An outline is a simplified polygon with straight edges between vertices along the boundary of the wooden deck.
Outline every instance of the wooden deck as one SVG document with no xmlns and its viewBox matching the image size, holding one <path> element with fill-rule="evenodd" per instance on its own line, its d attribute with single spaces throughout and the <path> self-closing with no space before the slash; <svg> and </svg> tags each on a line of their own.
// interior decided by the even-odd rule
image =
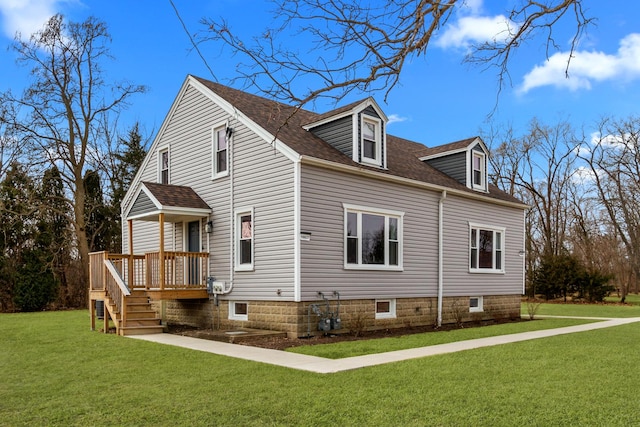
<svg viewBox="0 0 640 427">
<path fill-rule="evenodd" d="M 206 285 L 206 263 L 208 259 L 208 253 L 179 252 L 155 252 L 142 255 L 112 254 L 104 251 L 90 254 L 90 269 L 89 292 L 91 316 L 91 327 L 95 330 L 95 305 L 97 300 L 105 301 L 104 331 L 108 332 L 109 317 L 116 323 L 116 332 L 121 335 L 128 334 L 162 332 L 158 318 L 148 316 L 143 318 L 136 311 L 152 312 L 150 300 L 203 299 L 208 297 Z"/>
</svg>

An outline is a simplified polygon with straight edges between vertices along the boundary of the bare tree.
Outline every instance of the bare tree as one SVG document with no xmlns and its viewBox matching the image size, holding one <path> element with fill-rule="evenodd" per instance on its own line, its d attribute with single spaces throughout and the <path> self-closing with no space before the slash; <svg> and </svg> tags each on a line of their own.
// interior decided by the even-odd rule
<svg viewBox="0 0 640 427">
<path fill-rule="evenodd" d="M 579 143 L 570 124 L 566 122 L 560 122 L 553 126 L 544 125 L 534 119 L 530 124 L 528 133 L 521 137 L 514 137 L 511 130 L 507 128 L 506 137 L 499 138 L 493 135 L 490 140 L 499 140 L 498 146 L 493 151 L 492 161 L 493 179 L 498 185 L 512 187 L 511 191 L 531 206 L 529 214 L 533 232 L 532 241 L 540 243 L 536 250 L 537 254 L 557 255 L 563 251 L 572 219 L 569 204 L 576 184 L 573 178 L 577 166 L 575 152 Z"/>
<path fill-rule="evenodd" d="M 21 147 L 13 134 L 10 124 L 14 121 L 15 116 L 15 112 L 13 105 L 2 103 L 0 103 L 0 181 L 3 180 L 9 167 L 19 156 L 21 152 Z"/>
<path fill-rule="evenodd" d="M 355 0 L 274 0 L 273 23 L 250 40 L 240 38 L 225 19 L 204 18 L 202 22 L 205 28 L 196 38 L 199 43 L 213 42 L 230 48 L 241 59 L 236 71 L 245 87 L 253 86 L 264 95 L 300 107 L 321 97 L 340 100 L 353 91 L 382 92 L 387 96 L 396 85 L 406 64 L 416 58 L 426 56 L 428 48 L 434 38 L 456 11 L 466 6 L 466 0 L 393 0 L 382 2 Z M 545 40 L 548 56 L 551 49 L 557 49 L 553 31 L 557 22 L 566 17 L 573 20 L 575 24 L 567 66 L 581 34 L 591 21 L 584 13 L 581 0 L 550 0 L 543 2 L 532 0 L 520 0 L 505 10 L 505 29 L 491 41 L 474 45 L 467 61 L 497 66 L 499 88 L 508 74 L 508 66 L 514 52 L 521 43 L 542 34 Z M 308 47 L 306 51 L 292 50 L 287 42 L 292 36 Z"/>
<path fill-rule="evenodd" d="M 620 242 L 627 252 L 623 254 L 618 253 L 618 258 L 631 268 L 636 282 L 632 284 L 637 290 L 637 280 L 640 276 L 640 209 L 640 146 L 640 117 L 632 117 L 625 120 L 604 119 L 599 123 L 598 130 L 593 139 L 585 140 L 579 152 L 580 157 L 585 160 L 590 170 L 595 194 L 609 225 L 607 232 L 613 238 L 612 242 Z M 628 286 L 622 286 L 621 295 L 623 302 L 628 290 Z M 622 272 L 624 267 L 616 266 Z M 611 244 L 617 247 L 618 243 Z"/>
<path fill-rule="evenodd" d="M 73 209 L 75 243 L 82 273 L 79 282 L 82 287 L 86 284 L 89 250 L 86 227 L 84 175 L 87 169 L 92 168 L 90 155 L 103 152 L 100 147 L 103 140 L 100 123 L 101 118 L 110 112 L 116 113 L 125 106 L 130 96 L 144 91 L 144 87 L 125 82 L 118 84 L 109 84 L 104 80 L 101 62 L 109 59 L 108 43 L 110 38 L 105 24 L 91 17 L 81 23 L 66 23 L 60 14 L 49 19 L 43 29 L 33 34 L 29 40 L 24 40 L 18 35 L 13 46 L 18 55 L 18 62 L 31 67 L 33 82 L 19 97 L 9 91 L 0 95 L 1 105 L 12 105 L 17 113 L 9 125 L 21 142 L 30 148 L 35 160 L 42 163 L 43 168 L 52 165 L 57 165 L 66 188 L 66 194 Z"/>
</svg>

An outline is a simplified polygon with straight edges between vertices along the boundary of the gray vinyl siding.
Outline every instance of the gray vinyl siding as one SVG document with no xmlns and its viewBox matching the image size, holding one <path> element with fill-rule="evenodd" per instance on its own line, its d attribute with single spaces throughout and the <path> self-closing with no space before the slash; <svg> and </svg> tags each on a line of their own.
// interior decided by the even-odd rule
<svg viewBox="0 0 640 427">
<path fill-rule="evenodd" d="M 295 165 L 271 146 L 248 129 L 243 127 L 235 129 L 234 164 L 234 202 L 236 209 L 253 209 L 254 271 L 235 271 L 234 289 L 227 299 L 264 300 L 294 300 L 294 294 L 294 208 L 294 175 Z"/>
<path fill-rule="evenodd" d="M 379 119 L 381 119 L 381 118 L 374 108 L 371 106 L 369 106 L 362 110 L 362 113 L 366 115 L 375 117 Z"/>
<path fill-rule="evenodd" d="M 467 173 L 466 175 L 466 152 L 461 152 L 450 155 L 428 160 L 427 162 L 432 166 L 455 179 L 466 186 Z"/>
<path fill-rule="evenodd" d="M 301 242 L 301 293 L 303 301 L 316 299 L 318 290 L 330 296 L 333 291 L 339 291 L 342 299 L 373 298 L 436 297 L 438 280 L 438 201 L 442 193 L 369 179 L 307 166 L 303 166 L 301 180 L 301 230 L 313 233 L 309 242 Z M 523 264 L 518 253 L 523 246 L 523 211 L 449 195 L 444 201 L 444 296 L 462 296 L 520 294 L 522 290 Z M 344 216 L 343 203 L 404 212 L 402 241 L 403 257 L 403 271 L 376 271 L 344 269 Z M 469 244 L 468 225 L 470 221 L 505 228 L 505 274 L 473 274 L 468 271 Z"/>
<path fill-rule="evenodd" d="M 341 298 L 382 298 L 435 296 L 437 291 L 438 203 L 440 193 L 423 190 L 303 165 L 301 175 L 301 230 L 313 233 L 309 242 L 301 242 L 301 295 L 303 300 L 317 299 L 316 294 L 321 291 L 329 295 L 335 290 L 340 292 Z M 343 203 L 358 205 L 375 209 L 384 209 L 404 212 L 402 245 L 403 253 L 403 271 L 344 270 L 344 216 Z"/>
<path fill-rule="evenodd" d="M 443 246 L 444 250 L 444 296 L 471 296 L 517 294 L 521 294 L 523 284 L 524 258 L 520 256 L 519 252 L 524 249 L 524 211 L 520 209 L 500 206 L 488 203 L 470 200 L 455 196 L 448 196 L 444 203 L 444 215 L 445 221 Z M 505 266 L 504 273 L 469 273 L 469 267 L 470 245 L 469 222 L 490 227 L 505 228 L 504 259 Z"/>
<path fill-rule="evenodd" d="M 235 209 L 249 207 L 254 209 L 254 272 L 235 272 L 233 292 L 226 298 L 252 300 L 263 299 L 292 300 L 294 276 L 294 213 L 293 202 L 294 198 L 293 163 L 277 152 L 268 142 L 261 139 L 195 89 L 188 87 L 182 99 L 177 100 L 173 116 L 169 117 L 163 133 L 149 153 L 150 158 L 140 176 L 142 181 L 157 181 L 157 147 L 170 147 L 170 184 L 190 186 L 212 209 L 213 233 L 201 232 L 203 252 L 209 250 L 209 273 L 218 280 L 230 283 L 234 249 L 232 228 Z M 234 158 L 231 162 L 234 173 L 233 205 L 231 205 L 230 176 L 211 179 L 211 128 L 226 121 L 234 129 L 233 150 Z M 158 250 L 158 223 L 152 222 L 134 221 L 134 248 L 136 254 Z M 165 224 L 165 250 L 184 250 L 184 224 Z M 281 296 L 276 295 L 281 288 Z"/>
<path fill-rule="evenodd" d="M 346 155 L 351 158 L 353 153 L 353 121 L 352 116 L 348 116 L 317 127 L 310 131 Z"/>
<path fill-rule="evenodd" d="M 155 210 L 155 205 L 145 192 L 140 192 L 139 196 L 135 201 L 130 211 L 129 215 L 134 216 L 142 213 L 146 213 Z"/>
</svg>

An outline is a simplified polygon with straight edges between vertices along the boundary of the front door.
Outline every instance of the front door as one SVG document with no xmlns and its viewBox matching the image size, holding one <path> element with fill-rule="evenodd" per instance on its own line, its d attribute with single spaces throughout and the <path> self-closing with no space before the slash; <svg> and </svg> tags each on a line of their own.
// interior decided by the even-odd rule
<svg viewBox="0 0 640 427">
<path fill-rule="evenodd" d="M 187 251 L 193 253 L 200 252 L 200 221 L 188 222 L 187 233 Z M 199 258 L 193 257 L 188 257 L 188 284 L 200 284 L 199 276 L 200 278 Z"/>
</svg>

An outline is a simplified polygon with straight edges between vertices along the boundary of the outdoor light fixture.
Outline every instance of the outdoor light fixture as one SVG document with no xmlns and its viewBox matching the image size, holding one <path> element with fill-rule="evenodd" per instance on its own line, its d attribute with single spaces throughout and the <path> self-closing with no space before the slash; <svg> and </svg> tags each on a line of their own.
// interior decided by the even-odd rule
<svg viewBox="0 0 640 427">
<path fill-rule="evenodd" d="M 212 221 L 208 221 L 205 225 L 205 229 L 206 233 L 212 233 L 213 231 L 213 223 Z"/>
<path fill-rule="evenodd" d="M 525 253 L 525 251 L 524 250 L 520 250 L 518 253 L 519 256 L 524 257 Z"/>
</svg>

